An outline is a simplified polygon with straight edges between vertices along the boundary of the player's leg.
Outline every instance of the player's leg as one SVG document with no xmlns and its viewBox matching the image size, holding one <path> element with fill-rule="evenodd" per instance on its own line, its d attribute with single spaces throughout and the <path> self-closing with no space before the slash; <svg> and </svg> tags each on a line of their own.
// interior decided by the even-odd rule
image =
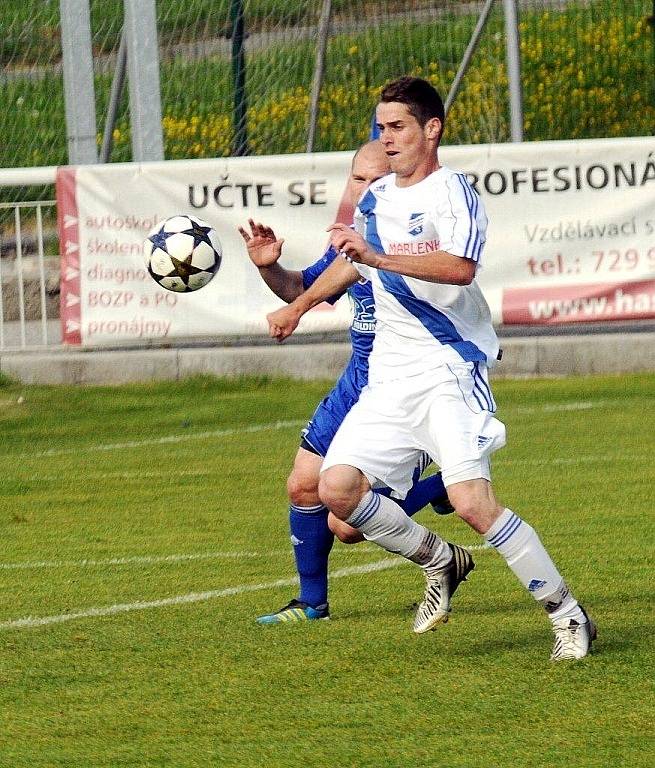
<svg viewBox="0 0 655 768">
<path fill-rule="evenodd" d="M 414 632 L 421 633 L 433 629 L 438 623 L 447 621 L 450 608 L 450 599 L 457 586 L 473 568 L 472 560 L 466 551 L 441 539 L 438 535 L 413 521 L 392 498 L 372 492 L 366 476 L 352 465 L 353 460 L 349 458 L 349 463 L 344 465 L 332 465 L 322 472 L 319 489 L 322 500 L 330 507 L 335 516 L 356 528 L 369 540 L 390 552 L 401 555 L 422 567 L 426 575 L 427 585 L 424 599 L 419 606 L 415 619 Z M 446 577 L 451 583 L 450 589 L 442 594 L 432 587 L 432 576 L 435 572 Z"/>
<path fill-rule="evenodd" d="M 436 401 L 432 409 L 432 423 L 446 429 L 437 438 L 437 455 L 449 496 L 458 516 L 462 518 L 502 555 L 521 583 L 543 607 L 551 618 L 556 637 L 552 658 L 556 660 L 585 656 L 596 633 L 595 627 L 571 593 L 534 529 L 512 511 L 497 503 L 490 480 L 489 454 L 504 444 L 504 426 L 493 417 L 494 406 L 485 372 L 476 364 L 453 369 L 457 379 L 451 389 L 451 399 Z M 461 394 L 458 402 L 454 396 L 455 391 Z"/>
<path fill-rule="evenodd" d="M 389 398 L 382 388 L 369 388 L 349 413 L 333 441 L 324 461 L 319 486 L 319 496 L 337 518 L 356 528 L 369 540 L 389 551 L 403 556 L 421 566 L 426 571 L 446 568 L 456 573 L 459 583 L 473 566 L 468 553 L 462 559 L 455 555 L 460 550 L 408 517 L 396 501 L 371 491 L 371 481 L 376 479 L 392 487 L 401 498 L 409 490 L 413 470 L 420 452 L 413 439 L 413 431 L 401 408 L 395 413 L 389 413 Z M 447 619 L 449 603 L 428 606 L 423 612 L 420 626 L 415 626 L 415 631 L 422 632 Z M 426 589 L 426 600 L 431 598 Z"/>
<path fill-rule="evenodd" d="M 293 468 L 287 482 L 289 501 L 289 529 L 300 586 L 299 595 L 275 613 L 260 616 L 257 621 L 262 624 L 275 624 L 325 618 L 329 617 L 327 572 L 329 554 L 333 544 L 334 536 L 327 523 L 328 511 L 318 497 L 318 479 L 323 458 L 312 450 L 308 444 L 304 442 L 305 447 L 300 447 L 296 455 Z"/>
<path fill-rule="evenodd" d="M 534 529 L 511 510 L 497 504 L 491 485 L 483 480 L 473 480 L 449 486 L 449 493 L 458 515 L 471 525 L 505 560 L 520 582 L 549 615 L 555 635 L 555 643 L 552 655 L 553 660 L 581 658 L 587 654 L 596 634 L 595 626 L 573 595 Z"/>
<path fill-rule="evenodd" d="M 343 543 L 348 544 L 354 544 L 359 543 L 365 540 L 365 538 L 361 532 L 344 521 L 338 518 L 332 513 L 330 512 L 328 516 L 328 525 L 333 534 Z"/>
<path fill-rule="evenodd" d="M 332 391 L 320 403 L 303 433 L 301 444 L 296 456 L 293 469 L 287 481 L 289 501 L 289 527 L 300 584 L 300 594 L 277 612 L 258 617 L 258 622 L 264 624 L 276 624 L 329 617 L 328 590 L 328 559 L 335 538 L 328 525 L 328 511 L 318 497 L 318 480 L 321 463 L 335 433 L 358 394 L 355 365 L 352 359 Z"/>
<path fill-rule="evenodd" d="M 295 458 L 293 469 L 287 481 L 287 489 L 290 502 L 289 515 L 291 540 L 293 545 L 295 561 L 300 583 L 299 601 L 327 615 L 328 611 L 328 583 L 327 579 L 328 559 L 335 538 L 327 525 L 328 509 L 321 503 L 318 493 L 318 483 L 323 457 L 305 447 L 300 447 Z"/>
<path fill-rule="evenodd" d="M 400 554 L 420 564 L 424 565 L 431 560 L 439 546 L 438 537 L 408 517 L 397 503 L 389 497 L 374 492 L 366 475 L 352 464 L 332 464 L 321 475 L 319 486 L 320 497 L 336 518 L 354 527 L 364 534 L 365 538 L 396 554 Z"/>
<path fill-rule="evenodd" d="M 455 511 L 451 504 L 440 473 L 440 471 L 428 477 L 421 479 L 421 474 L 431 462 L 427 454 L 421 460 L 414 471 L 413 484 L 404 499 L 398 499 L 397 503 L 408 516 L 412 516 L 430 504 L 436 514 L 445 515 Z M 359 531 L 331 514 L 328 517 L 328 527 L 342 543 L 351 544 L 363 542 L 365 538 Z M 391 495 L 391 488 L 375 488 L 375 492 L 387 496 Z"/>
</svg>

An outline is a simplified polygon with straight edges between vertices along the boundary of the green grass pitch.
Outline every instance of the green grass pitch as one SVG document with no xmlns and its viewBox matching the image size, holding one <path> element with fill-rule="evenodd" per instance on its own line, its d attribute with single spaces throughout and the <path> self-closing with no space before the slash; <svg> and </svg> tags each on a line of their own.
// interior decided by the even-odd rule
<svg viewBox="0 0 655 768">
<path fill-rule="evenodd" d="M 0 765 L 9 768 L 137 766 L 272 768 L 556 767 L 635 768 L 653 765 L 653 532 L 655 375 L 495 382 L 500 417 L 508 426 L 508 446 L 494 457 L 497 496 L 536 527 L 567 580 L 599 623 L 596 652 L 581 663 L 550 663 L 550 624 L 494 551 L 475 549 L 477 569 L 457 593 L 450 623 L 423 637 L 411 634 L 412 604 L 423 595 L 422 573 L 371 545 L 335 545 L 331 561 L 332 621 L 279 627 L 258 627 L 253 617 L 280 606 L 296 593 L 286 519 L 285 478 L 297 445 L 299 429 L 330 384 L 249 379 L 230 382 L 201 378 L 180 382 L 110 388 L 53 388 L 0 384 Z M 460 521 L 422 511 L 418 519 L 453 541 L 479 547 L 479 538 Z"/>
</svg>

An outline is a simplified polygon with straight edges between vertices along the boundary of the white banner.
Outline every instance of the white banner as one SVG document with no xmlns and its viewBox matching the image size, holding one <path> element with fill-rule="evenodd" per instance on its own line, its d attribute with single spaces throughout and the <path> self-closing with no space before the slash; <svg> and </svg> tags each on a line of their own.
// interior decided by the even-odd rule
<svg viewBox="0 0 655 768">
<path fill-rule="evenodd" d="M 62 317 L 64 342 L 74 344 L 104 345 L 147 339 L 267 334 L 265 314 L 282 303 L 269 291 L 250 262 L 237 228 L 250 218 L 269 224 L 285 242 L 281 264 L 298 270 L 321 257 L 327 242 L 326 227 L 336 219 L 347 220 L 351 212 L 341 202 L 353 152 L 88 166 L 58 169 L 57 189 L 62 265 Z M 496 323 L 554 323 L 655 317 L 655 138 L 645 138 L 441 147 L 441 162 L 467 173 L 484 200 L 491 221 L 480 280 Z M 193 213 L 216 227 L 225 252 L 219 273 L 209 285 L 193 294 L 176 294 L 162 289 L 149 277 L 142 260 L 143 236 L 156 222 L 178 213 Z M 347 327 L 351 313 L 344 299 L 333 308 L 323 304 L 304 318 L 299 331 L 326 331 Z"/>
</svg>

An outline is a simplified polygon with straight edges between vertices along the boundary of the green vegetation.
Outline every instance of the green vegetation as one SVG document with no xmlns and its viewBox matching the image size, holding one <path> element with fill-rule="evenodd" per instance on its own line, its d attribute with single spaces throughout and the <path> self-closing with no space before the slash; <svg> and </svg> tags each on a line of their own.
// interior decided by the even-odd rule
<svg viewBox="0 0 655 768">
<path fill-rule="evenodd" d="M 332 621 L 284 627 L 258 627 L 252 619 L 260 613 L 284 604 L 294 587 L 273 585 L 294 575 L 288 538 L 284 479 L 296 449 L 299 428 L 329 384 L 258 379 L 227 382 L 203 377 L 183 382 L 109 388 L 30 387 L 0 381 L 0 535 L 4 544 L 0 565 L 0 707 L 2 764 L 16 768 L 61 766 L 207 768 L 311 768 L 445 765 L 451 768 L 510 766 L 650 767 L 653 755 L 645 746 L 655 713 L 649 546 L 652 541 L 653 464 L 642 459 L 655 451 L 655 438 L 647 418 L 655 393 L 655 375 L 538 381 L 497 381 L 494 390 L 510 441 L 493 462 L 497 494 L 538 528 L 561 568 L 600 626 L 596 652 L 582 663 L 554 665 L 548 661 L 551 641 L 548 623 L 493 550 L 475 551 L 477 569 L 456 596 L 451 622 L 425 637 L 411 635 L 412 604 L 423 594 L 419 570 L 406 564 L 358 575 L 348 571 L 331 582 Z M 378 563 L 389 557 L 373 546 L 336 544 L 332 556 L 332 571 Z M 479 545 L 479 540 L 462 522 L 423 511 L 420 520 L 460 544 Z M 32 616 L 32 625 L 11 623 Z M 140 603 L 162 600 L 158 608 Z"/>
<path fill-rule="evenodd" d="M 43 62 L 61 57 L 58 2 L 46 1 L 3 0 L 3 15 L 0 19 L 0 63 L 10 63 L 20 60 L 22 64 Z M 230 29 L 230 0 L 190 0 L 186 2 L 157 2 L 159 40 L 164 44 L 216 37 L 228 34 Z M 302 21 L 313 4 L 308 0 L 250 0 L 245 3 L 249 24 L 254 29 Z M 94 0 L 91 4 L 91 19 L 96 53 L 110 53 L 118 46 L 123 20 L 123 0 Z M 346 4 L 338 0 L 332 3 L 337 11 Z"/>
<path fill-rule="evenodd" d="M 526 140 L 534 140 L 649 135 L 655 132 L 653 32 L 646 19 L 652 5 L 644 0 L 624 3 L 618 15 L 614 3 L 600 0 L 590 3 L 571 2 L 560 10 L 521 8 L 521 36 Z M 316 145 L 316 150 L 350 150 L 367 136 L 371 113 L 383 83 L 407 71 L 428 78 L 446 95 L 477 18 L 471 13 L 454 13 L 431 21 L 387 21 L 353 33 L 336 32 L 330 40 Z M 37 63 L 46 64 L 56 52 L 48 50 L 48 39 L 58 44 L 58 29 L 45 26 L 44 17 L 57 20 L 51 3 L 41 3 L 27 19 L 31 5 L 11 0 L 13 21 L 5 36 L 5 45 L 15 48 L 10 32 L 19 28 L 24 60 L 14 58 L 0 89 L 5 108 L 0 115 L 0 167 L 64 164 L 67 158 L 62 80 L 60 76 L 17 77 L 19 69 L 30 61 L 26 51 L 33 48 Z M 228 42 L 223 50 L 194 61 L 182 53 L 162 60 L 161 76 L 166 158 L 222 157 L 231 153 L 233 91 Z M 248 137 L 251 154 L 298 152 L 305 149 L 315 41 L 301 38 L 291 43 L 276 42 L 274 35 L 253 47 L 247 58 Z M 508 139 L 507 89 L 502 13 L 494 12 L 449 118 L 445 141 L 455 144 L 504 141 Z M 159 35 L 163 44 L 220 38 L 229 19 L 229 3 L 198 0 L 185 4 L 159 3 Z M 310 2 L 254 1 L 247 4 L 248 34 L 282 25 L 316 23 L 307 16 Z M 119 31 L 121 0 L 98 0 L 93 3 L 94 43 L 98 55 L 115 50 Z M 114 134 L 113 161 L 128 161 L 132 154 L 125 96 Z M 107 108 L 112 74 L 103 74 L 96 77 L 97 111 L 100 132 Z M 403 4 L 366 3 L 367 14 L 402 10 Z M 336 20 L 354 10 L 346 2 L 334 4 Z M 15 20 L 24 17 L 25 29 Z"/>
</svg>

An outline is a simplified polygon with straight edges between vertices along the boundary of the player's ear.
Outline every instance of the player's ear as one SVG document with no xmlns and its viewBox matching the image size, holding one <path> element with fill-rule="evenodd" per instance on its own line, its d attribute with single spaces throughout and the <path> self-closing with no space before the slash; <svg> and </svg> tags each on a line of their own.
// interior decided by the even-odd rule
<svg viewBox="0 0 655 768">
<path fill-rule="evenodd" d="M 427 121 L 425 127 L 426 135 L 428 139 L 438 139 L 441 133 L 442 127 L 442 123 L 436 116 Z"/>
</svg>

